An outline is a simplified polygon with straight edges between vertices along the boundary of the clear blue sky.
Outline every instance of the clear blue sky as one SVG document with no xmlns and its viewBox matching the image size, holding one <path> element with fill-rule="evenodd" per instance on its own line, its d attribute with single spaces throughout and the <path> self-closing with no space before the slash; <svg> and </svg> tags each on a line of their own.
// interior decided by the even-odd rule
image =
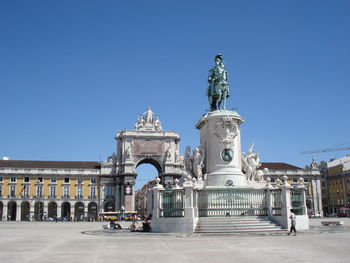
<svg viewBox="0 0 350 263">
<path fill-rule="evenodd" d="M 286 162 L 302 167 L 310 162 L 312 155 L 300 155 L 299 151 L 339 145 L 350 146 L 349 132 L 350 58 L 350 1 L 259 0 L 255 1 L 32 1 L 1 0 L 0 5 L 0 88 L 1 92 L 0 153 L 21 160 L 76 160 L 97 161 L 105 158 L 115 150 L 114 134 L 119 130 L 132 129 L 137 116 L 149 106 L 158 114 L 165 129 L 180 132 L 182 152 L 187 144 L 194 148 L 199 142 L 199 132 L 193 127 L 208 106 L 205 95 L 207 74 L 217 52 L 223 53 L 226 68 L 229 72 L 231 96 L 227 107 L 236 109 L 246 120 L 242 127 L 242 150 L 246 151 L 253 141 L 264 162 Z M 345 155 L 348 151 L 316 155 L 318 161 Z"/>
</svg>

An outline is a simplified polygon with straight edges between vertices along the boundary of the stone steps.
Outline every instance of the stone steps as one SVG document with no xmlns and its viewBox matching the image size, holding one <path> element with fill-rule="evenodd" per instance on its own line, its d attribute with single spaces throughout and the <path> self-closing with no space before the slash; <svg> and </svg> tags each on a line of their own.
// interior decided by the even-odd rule
<svg viewBox="0 0 350 263">
<path fill-rule="evenodd" d="M 266 217 L 253 217 L 255 216 L 247 217 L 243 217 L 240 216 L 236 217 L 226 217 L 222 218 L 200 217 L 196 226 L 195 233 L 257 233 L 268 232 L 272 233 L 279 232 L 287 232 L 282 227 L 272 222 Z"/>
</svg>

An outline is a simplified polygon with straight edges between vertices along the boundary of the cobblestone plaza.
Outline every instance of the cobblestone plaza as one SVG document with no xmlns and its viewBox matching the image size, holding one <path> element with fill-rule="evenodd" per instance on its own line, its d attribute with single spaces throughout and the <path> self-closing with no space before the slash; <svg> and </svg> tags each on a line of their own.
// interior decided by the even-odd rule
<svg viewBox="0 0 350 263">
<path fill-rule="evenodd" d="M 350 240 L 350 220 L 345 218 L 343 227 L 327 227 L 321 226 L 322 219 L 310 219 L 310 230 L 299 233 L 297 237 L 279 234 L 259 235 L 231 235 L 179 234 L 141 233 L 131 233 L 123 230 L 119 231 L 102 230 L 105 223 L 93 222 L 0 222 L 0 262 L 112 262 L 135 262 L 268 262 L 348 262 L 349 254 L 348 247 Z"/>
</svg>

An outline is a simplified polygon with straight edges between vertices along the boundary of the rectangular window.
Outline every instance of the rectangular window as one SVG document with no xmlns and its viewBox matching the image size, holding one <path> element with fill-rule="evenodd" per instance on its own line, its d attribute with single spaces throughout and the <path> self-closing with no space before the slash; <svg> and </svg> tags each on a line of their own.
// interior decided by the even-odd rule
<svg viewBox="0 0 350 263">
<path fill-rule="evenodd" d="M 16 182 L 16 177 L 12 176 L 10 179 L 11 182 Z"/>
<path fill-rule="evenodd" d="M 83 178 L 79 177 L 78 179 L 77 177 L 77 182 L 78 184 L 82 184 L 83 180 Z"/>
<path fill-rule="evenodd" d="M 50 197 L 56 197 L 56 186 L 51 186 L 50 189 Z"/>
<path fill-rule="evenodd" d="M 295 177 L 291 180 L 293 180 L 293 183 L 297 183 L 298 182 L 298 178 L 296 177 Z"/>
<path fill-rule="evenodd" d="M 0 196 L 2 196 L 2 185 L 0 185 Z"/>
<path fill-rule="evenodd" d="M 15 197 L 16 195 L 16 186 L 15 185 L 11 185 L 10 187 L 10 191 L 9 196 L 11 197 Z"/>
<path fill-rule="evenodd" d="M 274 183 L 275 182 L 275 178 L 271 178 L 271 183 Z"/>
<path fill-rule="evenodd" d="M 70 179 L 69 181 L 69 178 L 64 178 L 64 183 L 69 183 Z"/>
<path fill-rule="evenodd" d="M 63 191 L 64 189 L 63 196 L 63 197 L 68 198 L 69 196 L 69 186 L 64 186 L 64 187 Z"/>
<path fill-rule="evenodd" d="M 51 178 L 51 183 L 56 183 L 56 178 Z"/>
<path fill-rule="evenodd" d="M 3 180 L 2 176 L 0 176 L 0 182 L 4 181 Z"/>
<path fill-rule="evenodd" d="M 77 196 L 78 198 L 82 198 L 82 188 L 83 187 L 79 186 L 77 188 Z"/>
<path fill-rule="evenodd" d="M 29 195 L 29 185 L 24 185 L 22 189 L 22 196 L 24 197 L 28 197 Z"/>
<path fill-rule="evenodd" d="M 43 182 L 43 178 L 42 177 L 38 177 L 38 181 L 37 179 L 38 183 L 42 183 Z"/>
<path fill-rule="evenodd" d="M 113 188 L 110 186 L 105 187 L 108 188 L 105 190 L 107 190 L 106 194 L 106 198 L 112 198 L 113 196 Z"/>
<path fill-rule="evenodd" d="M 24 177 L 24 182 L 27 183 L 29 182 L 29 177 Z"/>
<path fill-rule="evenodd" d="M 42 186 L 40 185 L 38 185 L 37 188 L 36 196 L 38 197 L 42 197 Z"/>
<path fill-rule="evenodd" d="M 96 187 L 92 186 L 91 188 L 90 186 L 90 198 L 96 198 Z"/>
<path fill-rule="evenodd" d="M 94 184 L 96 183 L 96 178 L 91 178 L 91 183 Z"/>
<path fill-rule="evenodd" d="M 309 180 L 306 176 L 304 179 L 304 182 L 309 182 Z"/>
</svg>

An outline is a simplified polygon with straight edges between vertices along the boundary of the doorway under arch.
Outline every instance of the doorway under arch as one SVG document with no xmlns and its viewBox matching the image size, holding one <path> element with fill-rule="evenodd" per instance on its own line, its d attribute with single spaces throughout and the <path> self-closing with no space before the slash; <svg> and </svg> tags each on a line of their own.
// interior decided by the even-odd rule
<svg viewBox="0 0 350 263">
<path fill-rule="evenodd" d="M 57 205 L 54 201 L 50 201 L 52 202 L 49 202 L 48 207 L 48 217 L 51 218 L 57 218 Z"/>
<path fill-rule="evenodd" d="M 7 215 L 8 213 L 8 220 L 11 221 L 15 221 L 16 219 L 16 214 L 17 216 L 16 209 L 17 211 L 17 206 L 16 202 L 12 201 L 10 201 L 7 206 L 8 211 Z"/>
<path fill-rule="evenodd" d="M 97 219 L 97 204 L 94 202 L 90 202 L 88 205 L 88 220 L 91 221 L 96 221 Z"/>
<path fill-rule="evenodd" d="M 61 209 L 61 217 L 63 217 L 68 221 L 70 221 L 71 215 L 70 210 L 71 212 L 71 206 L 69 202 L 64 202 L 63 204 L 62 202 Z"/>
<path fill-rule="evenodd" d="M 77 221 L 84 221 L 84 204 L 82 202 L 78 202 L 75 204 L 74 211 L 74 220 Z"/>
<path fill-rule="evenodd" d="M 110 212 L 115 211 L 115 203 L 113 201 L 109 201 L 105 203 L 104 207 L 104 211 L 106 212 Z"/>
<path fill-rule="evenodd" d="M 21 221 L 30 221 L 30 203 L 27 201 L 23 201 L 21 204 Z"/>
</svg>

